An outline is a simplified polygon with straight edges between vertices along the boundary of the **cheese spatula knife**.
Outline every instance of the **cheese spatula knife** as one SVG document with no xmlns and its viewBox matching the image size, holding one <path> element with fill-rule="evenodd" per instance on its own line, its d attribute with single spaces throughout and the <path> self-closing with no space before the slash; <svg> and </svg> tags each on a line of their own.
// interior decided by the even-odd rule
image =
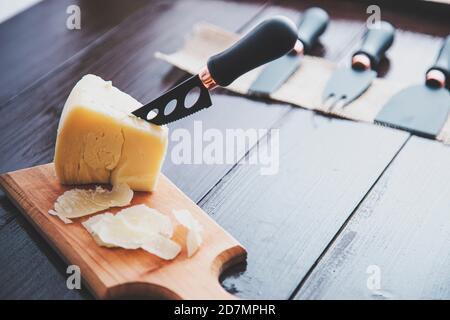
<svg viewBox="0 0 450 320">
<path fill-rule="evenodd" d="M 224 51 L 209 58 L 206 65 L 198 74 L 193 76 L 144 106 L 132 112 L 136 116 L 154 124 L 160 125 L 169 123 L 178 120 L 208 107 L 212 104 L 209 91 L 218 86 L 226 87 L 241 75 L 257 67 L 278 58 L 292 50 L 297 38 L 297 32 L 295 24 L 288 18 L 279 16 L 263 21 L 231 47 Z M 190 106 L 185 101 L 189 93 L 194 90 L 200 91 L 197 101 Z"/>
<path fill-rule="evenodd" d="M 346 67 L 340 68 L 334 72 L 328 81 L 324 90 L 322 98 L 322 102 L 324 106 L 328 111 L 333 109 L 343 107 L 357 98 L 369 88 L 373 80 L 377 74 L 374 70 L 387 50 L 392 45 L 394 37 L 394 27 L 389 23 L 385 21 L 381 21 L 378 27 L 369 28 L 364 38 L 360 49 L 355 52 L 352 57 L 352 64 L 350 68 Z"/>
<path fill-rule="evenodd" d="M 412 86 L 404 89 L 390 98 L 390 99 L 376 117 L 374 122 L 409 131 L 417 135 L 433 139 L 438 135 L 448 118 L 450 110 L 450 94 L 448 88 L 450 84 L 450 34 L 445 40 L 434 65 L 426 72 L 426 80 L 424 84 Z"/>
<path fill-rule="evenodd" d="M 298 25 L 298 39 L 294 48 L 290 53 L 268 64 L 260 73 L 249 89 L 249 93 L 257 96 L 266 97 L 279 88 L 300 66 L 304 53 L 309 51 L 317 41 L 320 36 L 325 30 L 329 21 L 329 16 L 322 8 L 314 7 L 306 10 L 300 18 Z"/>
</svg>

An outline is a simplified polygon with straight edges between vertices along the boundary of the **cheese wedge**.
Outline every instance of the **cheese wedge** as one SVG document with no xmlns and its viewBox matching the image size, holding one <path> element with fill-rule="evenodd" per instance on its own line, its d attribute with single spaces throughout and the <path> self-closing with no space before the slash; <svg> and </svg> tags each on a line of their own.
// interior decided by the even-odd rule
<svg viewBox="0 0 450 320">
<path fill-rule="evenodd" d="M 112 86 L 110 81 L 105 81 L 96 75 L 86 75 L 76 84 L 65 103 L 58 129 L 54 162 L 57 176 L 62 184 L 110 183 L 114 185 L 125 183 L 132 189 L 136 191 L 153 191 L 166 153 L 168 138 L 168 130 L 166 126 L 156 126 L 134 116 L 131 112 L 143 105 L 129 95 Z"/>
</svg>

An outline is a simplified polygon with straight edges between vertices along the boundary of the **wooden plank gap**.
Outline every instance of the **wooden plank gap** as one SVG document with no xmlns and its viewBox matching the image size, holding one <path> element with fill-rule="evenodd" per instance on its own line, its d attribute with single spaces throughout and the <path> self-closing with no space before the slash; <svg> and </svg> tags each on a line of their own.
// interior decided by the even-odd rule
<svg viewBox="0 0 450 320">
<path fill-rule="evenodd" d="M 353 217 L 358 211 L 361 205 L 372 191 L 393 162 L 394 162 L 397 157 L 411 138 L 411 134 L 403 143 L 393 157 L 387 164 L 386 166 L 372 185 L 361 199 L 354 209 L 336 233 L 320 255 L 311 267 L 307 272 L 304 277 L 289 297 L 289 300 L 293 300 L 298 294 L 301 290 L 303 286 L 309 278 L 309 277 L 325 255 L 335 242 L 349 223 Z"/>
</svg>

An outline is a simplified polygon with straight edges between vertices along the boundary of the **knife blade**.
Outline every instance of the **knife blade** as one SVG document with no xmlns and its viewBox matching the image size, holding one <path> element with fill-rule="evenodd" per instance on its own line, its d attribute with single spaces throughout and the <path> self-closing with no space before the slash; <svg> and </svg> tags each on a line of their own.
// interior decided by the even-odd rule
<svg viewBox="0 0 450 320">
<path fill-rule="evenodd" d="M 267 97 L 273 92 L 277 90 L 300 66 L 304 52 L 308 53 L 326 29 L 329 21 L 329 17 L 326 11 L 318 7 L 313 7 L 306 10 L 300 18 L 298 24 L 298 32 L 297 37 L 298 39 L 294 48 L 290 53 L 268 64 L 261 72 L 251 86 L 249 90 L 250 94 L 263 97 Z"/>
<path fill-rule="evenodd" d="M 334 108 L 342 108 L 357 98 L 369 88 L 373 80 L 377 74 L 374 70 L 378 65 L 381 59 L 385 53 L 393 43 L 395 29 L 391 24 L 385 21 L 381 21 L 378 27 L 372 27 L 368 29 L 366 33 L 360 48 L 353 54 L 352 59 L 351 67 L 341 67 L 334 72 L 328 81 L 322 95 L 322 103 L 326 110 L 330 111 Z"/>
<path fill-rule="evenodd" d="M 390 99 L 376 117 L 375 123 L 381 124 L 400 129 L 406 130 L 416 135 L 433 139 L 438 135 L 448 118 L 450 111 L 450 94 L 448 88 L 450 84 L 450 34 L 444 41 L 435 63 L 435 64 L 427 70 L 425 84 L 412 86 L 402 90 L 390 98 Z"/>
<path fill-rule="evenodd" d="M 144 106 L 132 112 L 136 116 L 154 124 L 160 125 L 169 123 L 178 120 L 208 107 L 212 104 L 209 91 L 218 86 L 226 87 L 241 75 L 259 66 L 278 58 L 292 50 L 297 38 L 296 25 L 289 19 L 282 16 L 276 16 L 260 23 L 236 43 L 224 51 L 209 58 L 206 65 L 198 74 L 193 76 Z M 186 99 L 193 90 L 199 90 L 198 99 L 190 105 L 186 105 Z"/>
</svg>

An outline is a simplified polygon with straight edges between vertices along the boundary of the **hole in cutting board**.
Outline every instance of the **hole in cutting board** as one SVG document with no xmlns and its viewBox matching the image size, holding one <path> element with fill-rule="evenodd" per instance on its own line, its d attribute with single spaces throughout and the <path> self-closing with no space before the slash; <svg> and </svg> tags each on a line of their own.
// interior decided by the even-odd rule
<svg viewBox="0 0 450 320">
<path fill-rule="evenodd" d="M 235 284 L 240 282 L 246 277 L 245 273 L 247 268 L 247 264 L 245 261 L 225 269 L 219 277 L 219 283 L 228 293 L 241 297 L 243 297 L 239 294 L 243 291 Z"/>
</svg>

